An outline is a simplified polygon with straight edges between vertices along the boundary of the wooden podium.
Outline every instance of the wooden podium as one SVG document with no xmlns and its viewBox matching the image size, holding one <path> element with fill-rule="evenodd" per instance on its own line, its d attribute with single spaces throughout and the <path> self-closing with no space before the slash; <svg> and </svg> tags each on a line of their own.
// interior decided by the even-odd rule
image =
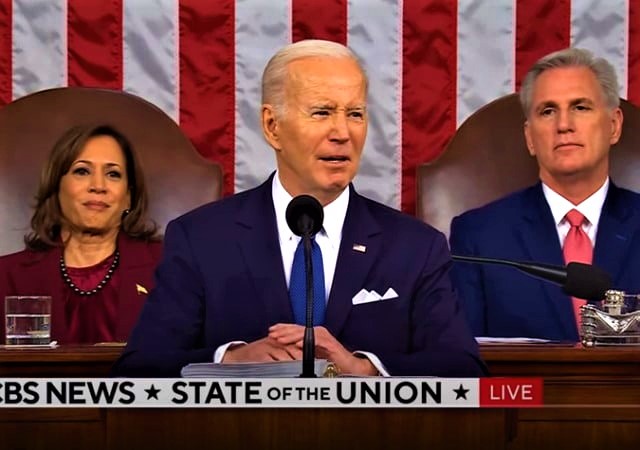
<svg viewBox="0 0 640 450">
<path fill-rule="evenodd" d="M 624 448 L 640 443 L 640 350 L 633 348 L 593 348 L 550 346 L 504 346 L 484 345 L 480 350 L 493 376 L 544 377 L 545 408 L 528 409 L 227 409 L 205 408 L 179 409 L 0 409 L 0 449 L 34 449 L 57 448 L 63 444 L 65 449 L 188 448 L 198 445 L 220 448 L 284 448 L 325 449 L 329 446 L 367 448 L 476 448 L 499 449 L 559 448 L 602 449 L 614 445 Z M 15 377 L 45 378 L 58 377 L 104 377 L 122 349 L 105 347 L 69 347 L 43 350 L 0 350 L 0 378 Z"/>
</svg>

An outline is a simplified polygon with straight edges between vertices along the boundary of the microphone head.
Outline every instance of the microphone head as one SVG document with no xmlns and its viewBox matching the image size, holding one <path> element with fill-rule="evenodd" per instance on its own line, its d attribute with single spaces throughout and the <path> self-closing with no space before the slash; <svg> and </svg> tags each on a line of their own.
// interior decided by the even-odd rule
<svg viewBox="0 0 640 450">
<path fill-rule="evenodd" d="M 288 225 L 294 234 L 301 236 L 305 234 L 313 235 L 322 229 L 324 215 L 322 206 L 317 199 L 309 195 L 299 195 L 291 200 L 286 210 L 286 220 Z"/>
<path fill-rule="evenodd" d="M 563 286 L 563 291 L 570 296 L 591 301 L 599 301 L 603 299 L 607 290 L 611 289 L 611 279 L 608 273 L 601 269 L 592 265 L 574 262 L 570 262 L 567 266 L 567 278 L 566 282 Z"/>
</svg>

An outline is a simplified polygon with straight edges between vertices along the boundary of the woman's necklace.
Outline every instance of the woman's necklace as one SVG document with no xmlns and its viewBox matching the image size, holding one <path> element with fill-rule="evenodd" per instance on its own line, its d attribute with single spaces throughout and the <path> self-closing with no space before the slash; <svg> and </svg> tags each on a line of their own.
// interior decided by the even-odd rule
<svg viewBox="0 0 640 450">
<path fill-rule="evenodd" d="M 72 281 L 67 271 L 66 265 L 64 261 L 64 252 L 60 257 L 60 268 L 62 277 L 67 285 L 76 293 L 82 296 L 89 296 L 95 294 L 104 288 L 104 287 L 111 278 L 119 263 L 119 251 L 116 249 L 113 260 L 105 276 L 94 289 L 88 290 L 82 290 Z"/>
</svg>

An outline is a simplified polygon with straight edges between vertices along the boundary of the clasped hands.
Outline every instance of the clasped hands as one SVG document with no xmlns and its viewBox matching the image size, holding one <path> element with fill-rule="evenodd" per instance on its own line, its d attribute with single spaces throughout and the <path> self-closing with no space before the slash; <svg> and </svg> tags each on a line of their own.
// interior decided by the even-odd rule
<svg viewBox="0 0 640 450">
<path fill-rule="evenodd" d="M 293 360 L 302 360 L 302 351 L 304 331 L 303 325 L 281 323 L 269 327 L 269 333 L 266 337 L 244 345 L 235 346 L 227 350 L 222 362 L 259 362 Z M 324 326 L 314 326 L 316 357 L 330 361 L 335 364 L 340 373 L 358 375 L 374 375 L 379 373 L 368 359 L 355 356 L 342 345 Z"/>
</svg>

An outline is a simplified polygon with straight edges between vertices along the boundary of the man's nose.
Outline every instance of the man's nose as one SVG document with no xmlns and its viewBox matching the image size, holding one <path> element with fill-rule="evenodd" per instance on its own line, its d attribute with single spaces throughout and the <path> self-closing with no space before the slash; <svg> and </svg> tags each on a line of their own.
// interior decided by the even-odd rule
<svg viewBox="0 0 640 450">
<path fill-rule="evenodd" d="M 345 142 L 349 140 L 349 135 L 348 120 L 346 112 L 342 111 L 338 111 L 332 116 L 333 124 L 330 137 L 331 140 L 341 142 Z"/>
<path fill-rule="evenodd" d="M 567 132 L 574 131 L 575 127 L 574 122 L 574 117 L 571 110 L 559 110 L 557 114 L 557 128 L 558 132 Z"/>
</svg>

